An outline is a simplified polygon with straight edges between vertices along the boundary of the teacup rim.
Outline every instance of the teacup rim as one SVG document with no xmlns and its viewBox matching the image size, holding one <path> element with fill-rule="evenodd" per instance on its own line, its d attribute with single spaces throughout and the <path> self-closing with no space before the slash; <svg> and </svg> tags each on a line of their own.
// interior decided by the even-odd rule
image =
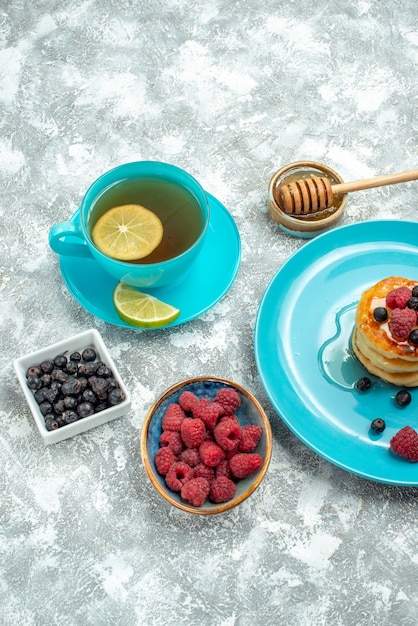
<svg viewBox="0 0 418 626">
<path fill-rule="evenodd" d="M 210 221 L 210 204 L 206 191 L 197 179 L 186 170 L 178 166 L 164 161 L 150 160 L 130 161 L 118 165 L 108 170 L 95 179 L 87 189 L 78 208 L 69 220 L 73 221 L 78 217 L 79 226 L 81 229 L 85 238 L 88 239 L 90 245 L 94 248 L 95 254 L 105 260 L 109 259 L 119 267 L 132 268 L 132 262 L 124 261 L 110 257 L 102 252 L 95 244 L 88 229 L 81 216 L 83 208 L 89 196 L 97 186 L 99 189 L 103 180 L 110 177 L 118 171 L 127 167 L 133 167 L 137 165 L 151 166 L 158 165 L 167 167 L 171 170 L 178 172 L 192 181 L 204 198 L 206 217 L 203 227 L 198 237 L 191 246 L 179 254 L 166 260 L 152 263 L 145 263 L 146 267 L 152 268 L 155 267 L 168 266 L 174 262 L 178 262 L 183 257 L 192 253 L 194 249 L 200 245 L 208 228 Z M 200 205 L 201 201 L 197 198 Z M 102 192 L 105 187 L 102 186 Z"/>
</svg>

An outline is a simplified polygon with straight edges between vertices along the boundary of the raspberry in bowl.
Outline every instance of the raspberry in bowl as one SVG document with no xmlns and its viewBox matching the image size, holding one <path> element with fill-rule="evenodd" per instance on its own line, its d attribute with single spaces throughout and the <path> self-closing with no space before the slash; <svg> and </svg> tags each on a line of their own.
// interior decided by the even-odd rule
<svg viewBox="0 0 418 626">
<path fill-rule="evenodd" d="M 268 417 L 257 399 L 247 390 L 237 383 L 219 377 L 196 377 L 177 383 L 164 392 L 150 408 L 145 419 L 141 435 L 141 455 L 146 472 L 155 489 L 166 501 L 185 512 L 201 515 L 214 515 L 230 510 L 245 500 L 257 489 L 267 472 L 272 452 L 272 434 Z"/>
</svg>

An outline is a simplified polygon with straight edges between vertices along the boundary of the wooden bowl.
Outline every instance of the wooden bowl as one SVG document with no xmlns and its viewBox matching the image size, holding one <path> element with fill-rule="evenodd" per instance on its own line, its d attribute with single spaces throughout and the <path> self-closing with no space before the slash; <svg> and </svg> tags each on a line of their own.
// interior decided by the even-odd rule
<svg viewBox="0 0 418 626">
<path fill-rule="evenodd" d="M 168 389 L 156 400 L 149 410 L 143 425 L 140 444 L 142 460 L 147 474 L 152 484 L 159 494 L 170 504 L 188 513 L 200 515 L 213 515 L 225 512 L 235 507 L 247 499 L 258 487 L 266 474 L 271 457 L 272 449 L 272 436 L 270 423 L 266 414 L 259 402 L 250 392 L 238 384 L 222 378 L 214 377 L 196 377 L 179 382 Z M 171 491 L 166 485 L 165 478 L 157 472 L 154 460 L 156 453 L 160 446 L 159 439 L 162 432 L 162 418 L 168 406 L 176 402 L 183 391 L 190 391 L 200 398 L 206 397 L 213 401 L 218 390 L 224 387 L 233 388 L 240 396 L 241 404 L 235 413 L 242 427 L 247 424 L 258 424 L 262 429 L 262 437 L 254 452 L 259 454 L 263 460 L 262 466 L 247 478 L 241 479 L 236 482 L 236 494 L 232 500 L 218 504 L 210 502 L 208 498 L 205 503 L 198 507 L 192 505 L 183 500 L 178 492 Z"/>
</svg>

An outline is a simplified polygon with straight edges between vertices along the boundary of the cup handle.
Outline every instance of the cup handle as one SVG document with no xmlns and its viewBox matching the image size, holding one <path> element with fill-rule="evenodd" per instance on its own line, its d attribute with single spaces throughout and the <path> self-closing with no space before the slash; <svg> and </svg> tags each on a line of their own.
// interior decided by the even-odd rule
<svg viewBox="0 0 418 626">
<path fill-rule="evenodd" d="M 60 255 L 69 256 L 75 256 L 79 257 L 92 258 L 92 255 L 85 240 L 84 236 L 80 228 L 79 224 L 72 222 L 63 222 L 51 227 L 49 234 L 49 245 L 53 251 Z M 64 240 L 67 237 L 78 238 L 81 243 L 76 243 Z"/>
</svg>

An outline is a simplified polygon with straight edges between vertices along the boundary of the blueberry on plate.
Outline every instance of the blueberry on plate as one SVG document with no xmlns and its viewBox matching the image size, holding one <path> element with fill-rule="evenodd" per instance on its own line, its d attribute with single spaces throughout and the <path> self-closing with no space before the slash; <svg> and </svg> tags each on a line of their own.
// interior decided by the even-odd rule
<svg viewBox="0 0 418 626">
<path fill-rule="evenodd" d="M 358 391 L 362 392 L 366 391 L 370 389 L 372 385 L 372 383 L 369 377 L 365 376 L 360 378 L 359 378 L 356 383 L 356 387 Z"/>
<path fill-rule="evenodd" d="M 373 420 L 371 424 L 371 428 L 374 432 L 379 433 L 383 432 L 385 429 L 386 425 L 383 419 L 379 418 L 377 418 Z"/>
<path fill-rule="evenodd" d="M 412 399 L 410 392 L 404 389 L 402 389 L 397 392 L 395 396 L 395 401 L 398 406 L 403 407 L 409 405 Z"/>
</svg>

